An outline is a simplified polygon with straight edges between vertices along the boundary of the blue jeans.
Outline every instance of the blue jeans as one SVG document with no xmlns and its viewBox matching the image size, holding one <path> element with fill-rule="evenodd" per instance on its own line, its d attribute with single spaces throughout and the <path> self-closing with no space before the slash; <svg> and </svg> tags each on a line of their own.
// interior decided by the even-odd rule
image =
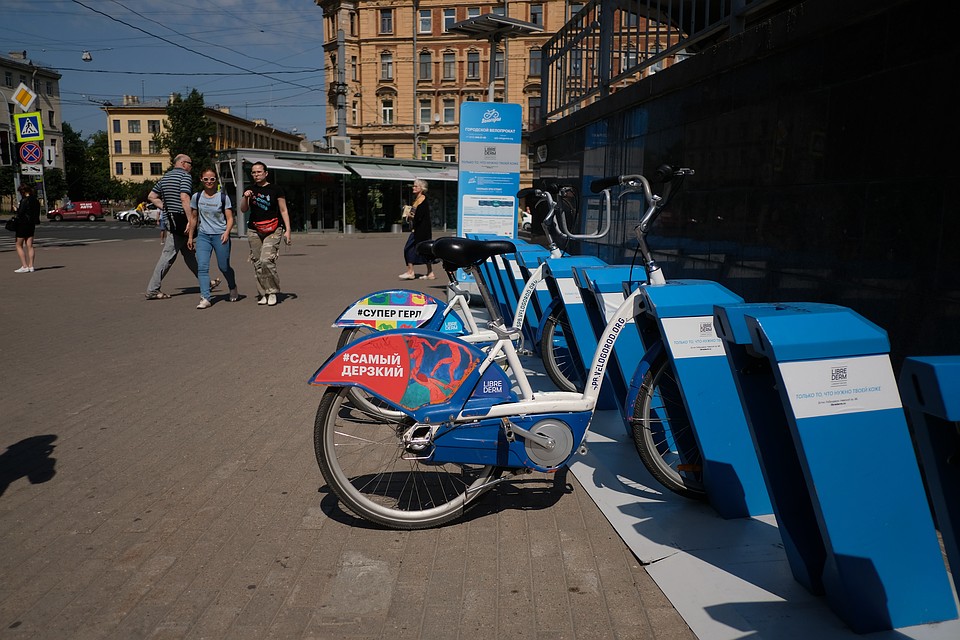
<svg viewBox="0 0 960 640">
<path fill-rule="evenodd" d="M 210 300 L 210 276 L 209 278 L 211 253 L 216 254 L 218 268 L 224 276 L 230 290 L 236 289 L 235 273 L 230 264 L 230 258 L 231 242 L 221 243 L 221 234 L 205 234 L 199 233 L 195 240 L 195 244 L 198 278 L 202 298 Z"/>
</svg>

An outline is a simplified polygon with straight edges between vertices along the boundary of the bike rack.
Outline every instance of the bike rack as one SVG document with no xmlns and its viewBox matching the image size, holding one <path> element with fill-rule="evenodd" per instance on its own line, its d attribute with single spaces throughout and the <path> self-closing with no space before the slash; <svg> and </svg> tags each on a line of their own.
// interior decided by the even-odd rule
<svg viewBox="0 0 960 640">
<path fill-rule="evenodd" d="M 960 467 L 960 384 L 960 356 L 908 357 L 902 365 L 899 381 L 900 392 L 911 424 L 925 478 L 955 585 L 960 581 Z"/>
<path fill-rule="evenodd" d="M 642 313 L 636 322 L 656 322 L 677 375 L 681 395 L 703 458 L 703 482 L 711 505 L 723 518 L 736 518 L 767 514 L 773 511 L 750 435 L 744 410 L 739 401 L 722 341 L 715 330 L 713 314 L 715 305 L 742 303 L 742 298 L 715 282 L 706 280 L 672 280 L 663 285 L 644 287 L 640 298 Z"/>
<path fill-rule="evenodd" d="M 719 306 L 714 311 L 718 332 L 728 346 L 729 360 L 774 507 L 788 560 L 795 578 L 816 593 L 823 591 L 831 608 L 856 632 L 863 633 L 941 621 L 956 618 L 956 606 L 940 550 L 889 359 L 889 344 L 886 332 L 849 309 L 831 304 L 750 304 Z"/>
</svg>

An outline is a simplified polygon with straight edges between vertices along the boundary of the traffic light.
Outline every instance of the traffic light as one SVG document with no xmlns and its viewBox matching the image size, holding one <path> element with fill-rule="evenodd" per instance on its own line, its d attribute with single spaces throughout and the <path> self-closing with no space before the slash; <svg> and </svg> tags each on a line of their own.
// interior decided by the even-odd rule
<svg viewBox="0 0 960 640">
<path fill-rule="evenodd" d="M 10 143 L 10 136 L 8 131 L 0 131 L 0 165 L 5 166 L 11 165 L 12 157 Z"/>
</svg>

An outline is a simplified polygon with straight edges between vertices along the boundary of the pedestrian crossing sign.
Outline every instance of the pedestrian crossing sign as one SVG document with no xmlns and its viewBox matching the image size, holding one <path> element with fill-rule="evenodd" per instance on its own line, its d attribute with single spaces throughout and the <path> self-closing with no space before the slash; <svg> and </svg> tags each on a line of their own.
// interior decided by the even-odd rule
<svg viewBox="0 0 960 640">
<path fill-rule="evenodd" d="M 44 139 L 40 112 L 29 112 L 31 113 L 15 114 L 14 117 L 16 132 L 16 137 L 18 142 L 38 142 Z"/>
</svg>

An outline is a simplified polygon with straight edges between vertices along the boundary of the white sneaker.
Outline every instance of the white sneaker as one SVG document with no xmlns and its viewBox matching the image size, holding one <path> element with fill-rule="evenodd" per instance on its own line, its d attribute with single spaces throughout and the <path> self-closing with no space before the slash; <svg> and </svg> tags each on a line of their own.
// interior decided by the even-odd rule
<svg viewBox="0 0 960 640">
<path fill-rule="evenodd" d="M 275 306 L 277 303 L 277 299 L 276 294 L 271 293 L 267 297 L 267 304 L 270 306 Z"/>
<path fill-rule="evenodd" d="M 32 271 L 32 269 L 25 267 L 20 267 L 13 272 L 18 273 L 27 273 L 31 271 Z"/>
<path fill-rule="evenodd" d="M 209 299 L 203 298 L 201 298 L 201 300 L 197 307 L 197 309 L 205 309 L 209 308 L 213 305 L 212 304 Z"/>
<path fill-rule="evenodd" d="M 268 297 L 265 293 L 262 297 L 260 297 L 257 303 L 259 305 L 266 305 L 268 301 Z"/>
<path fill-rule="evenodd" d="M 32 272 L 31 273 L 35 271 L 34 267 L 29 267 L 28 270 L 28 272 Z"/>
</svg>

